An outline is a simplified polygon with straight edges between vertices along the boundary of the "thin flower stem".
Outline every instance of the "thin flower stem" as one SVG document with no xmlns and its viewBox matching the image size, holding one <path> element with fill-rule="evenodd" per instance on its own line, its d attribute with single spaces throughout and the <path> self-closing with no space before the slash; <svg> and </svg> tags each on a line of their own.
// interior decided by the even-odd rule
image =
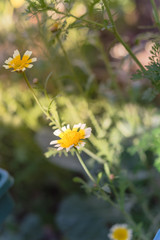
<svg viewBox="0 0 160 240">
<path fill-rule="evenodd" d="M 53 8 L 49 9 L 52 10 L 59 14 L 64 15 L 66 17 L 72 17 L 76 19 L 76 20 L 80 20 L 85 23 L 89 24 L 94 25 L 102 29 L 104 29 L 104 25 L 100 23 L 94 22 L 96 21 L 89 20 L 82 18 L 86 15 L 84 15 L 80 17 L 78 17 L 70 13 L 63 12 L 61 11 L 56 10 L 58 9 Z"/>
<path fill-rule="evenodd" d="M 135 232 L 139 232 L 140 237 L 141 235 L 141 240 L 145 240 L 145 239 L 147 240 L 147 238 L 144 237 L 146 237 L 143 231 L 144 230 L 139 229 L 137 226 L 137 225 L 132 217 L 132 215 L 126 211 L 125 207 L 125 203 L 124 201 L 122 202 L 121 203 L 120 202 L 119 199 L 121 199 L 121 197 L 119 193 L 114 186 L 114 185 L 111 180 L 110 182 L 113 192 L 114 193 L 117 200 L 117 203 L 120 203 L 115 206 L 121 211 L 121 212 L 125 218 L 127 222 L 131 225 Z"/>
<path fill-rule="evenodd" d="M 91 174 L 86 166 L 83 161 L 78 150 L 78 149 L 75 148 L 75 151 L 78 159 L 83 168 L 88 176 L 92 182 L 96 183 L 95 179 L 94 178 Z"/>
<path fill-rule="evenodd" d="M 81 16 L 80 18 L 73 15 L 74 14 L 69 14 L 66 16 L 71 17 L 72 17 L 76 19 L 77 20 L 81 20 L 86 23 L 97 26 L 98 27 L 102 29 L 104 29 L 104 25 L 100 23 L 95 22 L 95 21 L 83 19 Z"/>
<path fill-rule="evenodd" d="M 98 186 L 98 189 L 101 194 L 102 199 L 107 201 L 107 202 L 117 209 L 119 209 L 118 205 L 113 201 L 111 200 L 110 196 L 109 196 L 101 189 L 102 188 Z M 94 194 L 98 197 L 99 197 L 99 193 Z"/>
<path fill-rule="evenodd" d="M 84 152 L 89 156 L 97 161 L 101 163 L 105 163 L 105 160 L 104 160 L 100 157 L 95 154 L 88 149 L 84 147 L 83 146 L 83 150 L 82 148 L 83 152 Z"/>
<path fill-rule="evenodd" d="M 54 63 L 53 59 L 51 55 L 51 52 L 50 45 L 49 45 L 45 35 L 44 36 L 40 21 L 38 15 L 39 14 L 35 14 L 35 16 L 37 20 L 39 31 L 43 44 L 46 49 L 47 50 L 43 49 L 43 53 L 45 54 L 46 58 L 48 58 L 49 61 L 48 62 L 50 63 L 51 67 L 53 67 Z M 58 78 L 55 70 L 54 72 L 53 69 L 52 70 L 54 77 L 54 82 L 59 89 L 63 89 L 63 85 L 61 80 L 59 79 Z"/>
<path fill-rule="evenodd" d="M 101 194 L 102 199 L 105 200 L 118 210 L 121 212 L 126 220 L 134 230 L 135 232 L 139 232 L 140 237 L 141 235 L 141 240 L 147 240 L 147 238 L 145 238 L 145 234 L 138 228 L 137 227 L 137 226 L 131 215 L 123 208 L 125 207 L 118 206 L 120 205 L 111 200 L 111 199 L 108 195 L 107 196 L 105 192 L 100 189 L 98 189 Z M 95 195 L 99 197 L 99 194 L 98 193 Z M 117 197 L 118 197 L 117 193 L 116 196 Z"/>
<path fill-rule="evenodd" d="M 113 191 L 113 193 L 114 193 L 117 200 L 119 199 L 119 196 L 117 191 L 114 185 L 112 180 L 110 179 L 109 178 L 110 185 Z"/>
<path fill-rule="evenodd" d="M 143 195 L 139 191 L 130 180 L 129 182 L 129 186 L 134 195 L 138 197 L 136 198 L 139 198 L 139 202 L 141 202 L 141 205 L 144 212 L 146 216 L 150 221 L 151 222 L 155 221 L 154 220 L 154 215 L 153 217 L 149 210 L 146 202 L 144 202 Z"/>
<path fill-rule="evenodd" d="M 107 194 L 106 196 L 106 193 L 100 189 L 98 189 L 101 194 L 102 199 L 105 200 L 118 210 L 121 212 L 126 220 L 134 230 L 137 234 L 138 232 L 141 237 L 140 239 L 143 240 L 148 240 L 148 238 L 146 238 L 146 236 L 143 231 L 140 230 L 138 226 L 137 228 L 137 226 L 131 215 L 132 214 L 129 214 L 125 209 L 123 205 L 123 207 L 113 201 L 112 200 Z M 116 194 L 116 198 L 119 198 L 118 193 Z M 96 193 L 96 196 L 99 197 L 99 195 L 100 194 Z"/>
<path fill-rule="evenodd" d="M 127 222 L 130 223 L 130 224 L 136 233 L 140 232 L 138 233 L 140 234 L 136 234 L 142 237 L 139 239 L 143 240 L 147 240 L 146 235 L 146 234 L 137 227 L 137 225 L 132 218 L 130 214 L 126 213 L 128 212 L 123 209 L 120 209 L 120 210 L 124 216 Z"/>
<path fill-rule="evenodd" d="M 24 78 L 27 85 L 31 92 L 33 96 L 40 108 L 47 118 L 48 119 L 52 120 L 51 121 L 51 122 L 55 122 L 51 117 L 44 109 L 37 97 L 33 89 L 30 84 L 26 75 L 25 72 L 22 72 Z"/>
<path fill-rule="evenodd" d="M 103 45 L 102 44 L 102 43 L 98 38 L 97 43 L 97 44 L 102 56 L 106 69 L 107 70 L 110 77 L 112 81 L 112 85 L 115 90 L 117 94 L 117 95 L 121 101 L 122 102 L 124 102 L 124 97 L 121 92 L 120 89 L 119 84 L 118 86 L 117 79 L 115 73 L 114 73 L 110 62 L 106 52 Z"/>
<path fill-rule="evenodd" d="M 155 0 L 150 0 L 151 4 L 152 4 L 153 12 L 153 16 L 156 24 L 159 29 L 160 29 L 160 24 L 158 11 L 157 7 L 155 3 Z"/>
<path fill-rule="evenodd" d="M 77 86 L 77 87 L 82 94 L 83 90 L 79 82 L 78 82 L 76 74 L 71 63 L 67 53 L 63 45 L 61 40 L 57 34 L 57 39 L 61 48 L 65 58 L 68 64 L 70 71 L 71 72 L 73 77 L 74 77 L 75 82 Z"/>
<path fill-rule="evenodd" d="M 107 0 L 102 0 L 105 7 L 110 21 L 112 25 L 113 32 L 118 41 L 123 45 L 130 55 L 134 61 L 135 61 L 142 71 L 146 70 L 145 69 L 138 59 L 137 58 L 130 48 L 124 41 L 121 37 L 120 34 L 119 34 L 114 21 L 109 7 L 109 4 Z"/>
</svg>

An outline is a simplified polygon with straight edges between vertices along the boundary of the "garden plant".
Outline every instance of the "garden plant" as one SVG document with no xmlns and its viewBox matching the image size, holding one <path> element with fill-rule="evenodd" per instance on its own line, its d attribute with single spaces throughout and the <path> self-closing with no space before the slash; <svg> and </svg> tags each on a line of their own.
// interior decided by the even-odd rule
<svg viewBox="0 0 160 240">
<path fill-rule="evenodd" d="M 12 195 L 16 198 L 15 205 L 23 199 L 15 210 L 14 217 L 9 218 L 1 234 L 3 240 L 44 240 L 81 240 L 152 240 L 160 227 L 160 118 L 159 103 L 160 81 L 160 32 L 159 3 L 154 0 L 146 0 L 144 5 L 148 6 L 150 24 L 140 25 L 138 19 L 137 1 L 103 0 L 26 0 L 21 15 L 24 22 L 15 31 L 18 40 L 11 44 L 12 48 L 8 48 L 3 60 L 4 74 L 8 74 L 13 81 L 4 81 L 0 89 L 0 119 L 1 125 L 4 130 L 0 132 L 1 146 L 1 153 L 0 160 L 2 167 L 7 168 L 15 178 L 15 190 Z M 134 34 L 134 39 L 125 37 L 135 31 L 139 31 Z M 34 207 L 31 203 L 27 204 L 27 200 L 33 197 Z M 59 163 L 62 167 L 65 160 L 64 166 L 71 170 L 62 170 Z M 37 141 L 43 149 L 45 154 L 39 149 Z M 52 190 L 45 190 L 49 187 L 57 186 Z M 7 150 L 7 145 L 11 150 L 11 155 Z M 56 211 L 56 216 L 53 221 L 52 216 Z M 9 147 L 7 138 L 11 138 Z M 28 212 L 39 213 L 28 215 Z M 149 48 L 148 55 L 144 52 Z"/>
</svg>

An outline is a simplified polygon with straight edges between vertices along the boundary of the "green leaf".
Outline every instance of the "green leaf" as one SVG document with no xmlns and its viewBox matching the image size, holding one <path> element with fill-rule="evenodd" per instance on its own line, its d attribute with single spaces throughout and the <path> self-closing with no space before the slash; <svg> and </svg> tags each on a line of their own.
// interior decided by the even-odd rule
<svg viewBox="0 0 160 240">
<path fill-rule="evenodd" d="M 101 180 L 103 175 L 103 173 L 101 172 L 99 172 L 97 178 L 97 183 L 98 185 Z"/>
<path fill-rule="evenodd" d="M 109 163 L 105 163 L 104 165 L 104 169 L 107 176 L 109 177 L 110 175 L 110 170 L 108 164 Z"/>
<path fill-rule="evenodd" d="M 142 100 L 143 99 L 149 101 L 151 101 L 158 95 L 158 91 L 156 89 L 152 88 L 148 88 L 143 94 Z"/>
<path fill-rule="evenodd" d="M 73 181 L 77 183 L 86 184 L 86 183 L 82 178 L 78 177 L 74 177 L 73 180 Z"/>
</svg>

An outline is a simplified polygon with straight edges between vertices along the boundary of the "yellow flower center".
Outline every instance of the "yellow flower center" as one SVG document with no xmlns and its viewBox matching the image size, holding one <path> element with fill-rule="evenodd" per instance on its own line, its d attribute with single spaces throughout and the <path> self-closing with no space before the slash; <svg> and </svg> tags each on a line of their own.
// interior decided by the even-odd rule
<svg viewBox="0 0 160 240">
<path fill-rule="evenodd" d="M 72 145 L 77 146 L 81 141 L 81 140 L 85 138 L 85 131 L 82 129 L 81 128 L 78 132 L 78 129 L 76 128 L 72 129 L 74 130 L 68 129 L 64 132 L 62 132 L 59 136 L 61 139 L 57 141 L 60 145 L 61 147 L 66 148 L 70 147 Z"/>
<path fill-rule="evenodd" d="M 129 236 L 128 234 L 128 230 L 125 228 L 118 228 L 117 230 L 116 228 L 112 234 L 113 239 L 118 240 L 127 240 Z"/>
<path fill-rule="evenodd" d="M 29 59 L 29 56 L 25 55 L 23 56 L 22 61 L 19 54 L 18 56 L 17 56 L 10 61 L 9 64 L 11 68 L 12 66 L 15 70 L 17 69 L 21 69 L 21 71 L 24 67 L 28 67 L 29 63 L 31 63 L 31 59 Z"/>
</svg>

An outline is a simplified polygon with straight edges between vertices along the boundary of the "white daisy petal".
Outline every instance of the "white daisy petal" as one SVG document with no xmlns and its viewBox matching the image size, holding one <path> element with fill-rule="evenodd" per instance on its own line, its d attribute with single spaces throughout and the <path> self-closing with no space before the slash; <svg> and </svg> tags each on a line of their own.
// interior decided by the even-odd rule
<svg viewBox="0 0 160 240">
<path fill-rule="evenodd" d="M 91 128 L 87 128 L 83 131 L 85 131 L 85 138 L 86 138 L 90 137 L 92 129 Z"/>
<path fill-rule="evenodd" d="M 7 65 L 3 65 L 3 66 L 5 69 L 9 69 L 9 66 Z"/>
<path fill-rule="evenodd" d="M 85 129 L 85 133 L 87 134 L 91 133 L 92 129 L 90 127 Z"/>
<path fill-rule="evenodd" d="M 60 147 L 60 144 L 57 144 L 53 147 Z"/>
<path fill-rule="evenodd" d="M 85 138 L 89 138 L 90 136 L 90 134 L 86 135 L 85 134 Z"/>
<path fill-rule="evenodd" d="M 14 59 L 16 57 L 21 54 L 19 52 L 18 50 L 15 50 L 13 56 Z"/>
<path fill-rule="evenodd" d="M 33 64 L 30 64 L 26 67 L 28 68 L 32 68 L 33 66 Z"/>
<path fill-rule="evenodd" d="M 25 71 L 26 70 L 25 66 L 22 70 L 23 71 Z M 18 70 L 21 71 L 21 69 Z"/>
<path fill-rule="evenodd" d="M 62 132 L 62 131 L 58 129 L 53 132 L 53 133 L 55 136 L 59 136 Z"/>
<path fill-rule="evenodd" d="M 67 129 L 65 125 L 63 128 L 62 126 L 62 130 L 63 132 L 66 131 L 66 130 Z"/>
<path fill-rule="evenodd" d="M 24 54 L 23 56 L 28 56 L 29 59 L 30 55 L 31 57 L 32 51 L 29 51 L 27 50 Z"/>
<path fill-rule="evenodd" d="M 59 151 L 63 149 L 63 147 L 60 147 L 56 150 Z"/>
<path fill-rule="evenodd" d="M 70 129 L 70 124 L 68 124 L 67 127 L 67 129 Z"/>
<path fill-rule="evenodd" d="M 20 69 L 15 69 L 11 71 L 14 72 L 16 72 L 14 71 L 18 72 L 23 70 Z"/>
<path fill-rule="evenodd" d="M 84 129 L 86 125 L 87 124 L 82 124 L 81 127 L 81 129 Z"/>
<path fill-rule="evenodd" d="M 83 148 L 86 143 L 84 142 L 80 142 L 79 145 L 76 146 L 77 149 L 80 149 L 82 146 Z"/>
<path fill-rule="evenodd" d="M 50 142 L 50 145 L 57 144 L 58 141 L 56 140 L 54 140 Z"/>
<path fill-rule="evenodd" d="M 76 124 L 72 127 L 75 128 L 80 128 L 81 127 L 81 123 L 77 124 Z"/>
<path fill-rule="evenodd" d="M 78 149 L 80 149 L 80 146 L 76 145 L 78 146 L 74 146 Z"/>
<path fill-rule="evenodd" d="M 67 148 L 66 149 L 67 153 L 74 145 L 75 144 L 72 145 Z"/>
<path fill-rule="evenodd" d="M 82 142 L 80 143 L 83 148 L 86 143 L 84 142 Z"/>
<path fill-rule="evenodd" d="M 6 64 L 10 63 L 13 59 L 14 58 L 9 57 L 5 62 Z"/>
<path fill-rule="evenodd" d="M 33 58 L 29 60 L 31 60 L 31 62 L 36 62 L 37 60 L 37 58 Z"/>
</svg>

